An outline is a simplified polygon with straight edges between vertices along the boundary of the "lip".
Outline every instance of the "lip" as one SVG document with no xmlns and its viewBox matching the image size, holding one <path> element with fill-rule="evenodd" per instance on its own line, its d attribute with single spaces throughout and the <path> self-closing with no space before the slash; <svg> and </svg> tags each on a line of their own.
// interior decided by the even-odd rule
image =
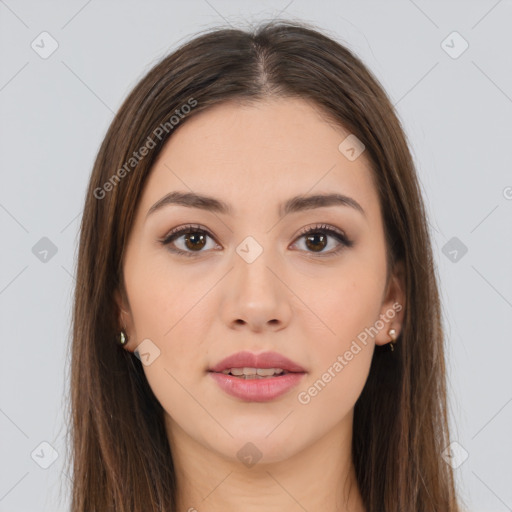
<svg viewBox="0 0 512 512">
<path fill-rule="evenodd" d="M 254 402 L 268 402 L 284 394 L 299 384 L 306 374 L 296 372 L 274 377 L 269 377 L 262 379 L 245 379 L 221 373 L 209 372 L 209 374 L 224 392 L 230 395 L 245 401 Z"/>
<path fill-rule="evenodd" d="M 276 352 L 265 352 L 258 354 L 247 351 L 242 351 L 234 354 L 222 360 L 208 370 L 209 374 L 224 392 L 241 400 L 256 402 L 264 402 L 272 400 L 284 394 L 299 384 L 307 372 L 299 364 Z M 257 368 L 280 368 L 289 373 L 273 377 L 268 377 L 261 379 L 246 379 L 222 373 L 222 371 L 231 368 L 244 368 L 242 367 Z"/>
<path fill-rule="evenodd" d="M 209 369 L 210 372 L 215 372 L 219 373 L 226 369 L 233 368 L 241 368 L 245 367 L 266 369 L 264 368 L 280 368 L 289 372 L 300 373 L 305 373 L 305 369 L 298 364 L 286 357 L 276 352 L 265 352 L 257 354 L 247 351 L 243 351 L 234 354 L 222 360 Z"/>
</svg>

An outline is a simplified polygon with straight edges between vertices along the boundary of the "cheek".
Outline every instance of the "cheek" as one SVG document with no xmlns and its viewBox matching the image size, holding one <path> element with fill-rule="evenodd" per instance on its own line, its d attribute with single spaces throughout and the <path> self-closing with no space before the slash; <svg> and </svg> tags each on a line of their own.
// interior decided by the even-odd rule
<svg viewBox="0 0 512 512">
<path fill-rule="evenodd" d="M 329 345 L 341 349 L 361 332 L 372 325 L 378 318 L 381 306 L 381 298 L 385 281 L 385 276 L 371 268 L 358 264 L 341 270 L 330 277 L 326 285 L 310 295 L 309 300 L 324 323 L 330 335 L 326 337 Z"/>
<path fill-rule="evenodd" d="M 184 272 L 177 272 L 165 258 L 140 253 L 130 261 L 131 266 L 126 269 L 126 281 L 134 322 L 137 344 L 148 338 L 154 344 L 153 349 L 158 354 L 149 365 L 142 365 L 149 384 L 158 400 L 169 413 L 179 410 L 180 405 L 190 401 L 190 397 L 184 389 L 189 389 L 203 369 L 204 354 L 207 350 L 203 340 L 208 340 L 209 326 L 207 320 L 212 315 L 208 301 L 204 299 L 212 285 L 209 279 L 205 279 L 203 273 L 195 278 Z M 142 264 L 143 261 L 151 261 L 151 264 Z"/>
<path fill-rule="evenodd" d="M 180 271 L 178 266 L 171 263 L 167 254 L 161 249 L 156 253 L 149 251 L 137 253 L 126 267 L 127 286 L 137 334 L 140 339 L 153 336 L 163 344 L 167 344 L 177 337 L 191 317 L 197 317 L 197 311 L 202 309 L 201 299 L 207 292 L 210 284 L 208 279 L 204 279 L 204 274 L 195 275 L 189 271 Z"/>
<path fill-rule="evenodd" d="M 374 342 L 364 329 L 374 324 L 374 316 L 372 312 L 378 305 L 375 297 L 358 289 L 356 294 L 349 286 L 343 289 L 348 293 L 342 297 L 323 296 L 325 322 L 334 333 L 329 331 L 326 335 L 316 337 L 311 361 L 313 370 L 297 394 L 297 402 L 313 416 L 323 415 L 326 425 L 333 425 L 342 419 L 354 406 L 362 391 L 368 376 L 374 349 Z"/>
<path fill-rule="evenodd" d="M 325 364 L 320 365 L 318 373 L 311 375 L 307 383 L 298 390 L 297 401 L 304 418 L 322 418 L 322 429 L 328 430 L 347 418 L 361 394 L 368 376 L 374 347 L 366 345 L 351 349 L 351 360 L 346 359 L 346 351 L 335 351 L 326 360 Z M 305 426 L 310 429 L 313 434 L 318 430 L 318 423 L 306 420 Z"/>
<path fill-rule="evenodd" d="M 355 403 L 364 385 L 368 375 L 374 348 L 373 336 L 371 328 L 379 317 L 381 298 L 385 277 L 374 270 L 370 272 L 367 266 L 355 264 L 338 273 L 329 280 L 329 285 L 311 294 L 309 300 L 324 325 L 323 335 L 313 335 L 311 326 L 309 327 L 310 337 L 315 339 L 314 350 L 312 354 L 312 366 L 315 370 L 306 383 L 315 386 L 309 392 L 303 387 L 307 395 L 302 403 L 306 402 L 310 399 L 316 403 L 315 407 L 329 406 L 329 402 L 339 404 L 340 411 L 347 410 Z"/>
</svg>

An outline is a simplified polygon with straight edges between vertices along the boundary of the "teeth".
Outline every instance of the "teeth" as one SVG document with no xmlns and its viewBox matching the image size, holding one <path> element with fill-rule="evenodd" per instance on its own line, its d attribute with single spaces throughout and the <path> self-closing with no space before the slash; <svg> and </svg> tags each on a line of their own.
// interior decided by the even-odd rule
<svg viewBox="0 0 512 512">
<path fill-rule="evenodd" d="M 226 374 L 230 374 L 234 376 L 255 377 L 266 377 L 274 375 L 278 375 L 284 373 L 284 370 L 279 368 L 268 368 L 263 369 L 257 368 L 243 367 L 245 368 L 234 368 L 223 370 L 222 373 Z"/>
<path fill-rule="evenodd" d="M 279 374 L 283 373 L 284 370 L 277 368 L 270 368 L 268 369 L 257 369 L 256 371 L 257 375 L 262 376 L 270 376 L 275 374 Z"/>
</svg>

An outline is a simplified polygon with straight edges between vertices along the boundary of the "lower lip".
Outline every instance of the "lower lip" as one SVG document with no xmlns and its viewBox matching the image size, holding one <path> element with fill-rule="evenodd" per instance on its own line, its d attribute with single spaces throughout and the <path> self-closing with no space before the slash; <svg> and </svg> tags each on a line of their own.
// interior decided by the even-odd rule
<svg viewBox="0 0 512 512">
<path fill-rule="evenodd" d="M 264 402 L 272 400 L 282 395 L 297 385 L 306 373 L 290 373 L 280 376 L 261 379 L 245 379 L 236 377 L 222 373 L 209 372 L 212 377 L 222 389 L 228 394 L 246 401 L 260 402 Z"/>
</svg>

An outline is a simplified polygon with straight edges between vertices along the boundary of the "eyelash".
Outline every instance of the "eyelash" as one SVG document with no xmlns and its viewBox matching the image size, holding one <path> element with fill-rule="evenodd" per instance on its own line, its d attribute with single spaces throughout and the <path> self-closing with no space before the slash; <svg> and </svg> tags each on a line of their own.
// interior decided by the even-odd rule
<svg viewBox="0 0 512 512">
<path fill-rule="evenodd" d="M 319 224 L 305 229 L 297 236 L 297 240 L 310 234 L 316 234 L 320 233 L 329 235 L 337 239 L 340 244 L 338 248 L 325 253 L 321 252 L 318 253 L 310 252 L 311 255 L 318 255 L 321 257 L 328 257 L 337 255 L 345 248 L 349 248 L 353 246 L 354 242 L 348 239 L 343 232 L 324 224 Z M 163 238 L 158 240 L 163 246 L 169 246 L 168 250 L 179 255 L 183 255 L 189 257 L 194 257 L 205 251 L 184 251 L 175 247 L 170 247 L 171 242 L 185 234 L 204 234 L 214 240 L 210 232 L 200 225 L 186 225 L 172 231 Z"/>
</svg>

